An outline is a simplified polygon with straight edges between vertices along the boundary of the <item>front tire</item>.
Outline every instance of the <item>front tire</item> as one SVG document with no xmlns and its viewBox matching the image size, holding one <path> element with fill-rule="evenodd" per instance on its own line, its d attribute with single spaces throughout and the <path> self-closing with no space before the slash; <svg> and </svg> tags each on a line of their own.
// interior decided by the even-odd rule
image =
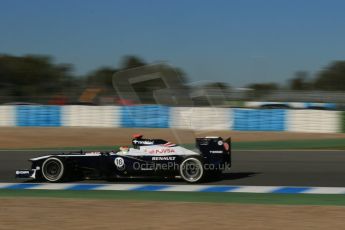
<svg viewBox="0 0 345 230">
<path fill-rule="evenodd" d="M 65 179 L 66 177 L 66 167 L 64 163 L 61 159 L 54 157 L 52 157 L 45 160 L 42 165 L 42 177 L 46 180 L 50 182 L 59 182 Z"/>
<path fill-rule="evenodd" d="M 191 183 L 195 183 L 200 182 L 203 178 L 204 174 L 204 170 L 203 165 L 199 159 L 195 158 L 187 158 L 181 163 L 180 168 L 180 175 L 186 182 Z"/>
</svg>

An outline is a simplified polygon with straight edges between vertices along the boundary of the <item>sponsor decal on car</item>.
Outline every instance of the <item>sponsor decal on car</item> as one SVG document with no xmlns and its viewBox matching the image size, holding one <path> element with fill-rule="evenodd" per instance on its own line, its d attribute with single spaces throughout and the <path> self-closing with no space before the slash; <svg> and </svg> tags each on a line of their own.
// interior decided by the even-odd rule
<svg viewBox="0 0 345 230">
<path fill-rule="evenodd" d="M 163 146 L 168 147 L 173 147 L 177 145 L 175 144 L 170 142 L 166 142 L 168 143 L 163 144 Z"/>
<path fill-rule="evenodd" d="M 85 153 L 85 155 L 99 155 L 102 153 L 100 152 L 89 152 Z"/>
<path fill-rule="evenodd" d="M 124 159 L 121 157 L 117 157 L 114 159 L 114 163 L 116 167 L 121 168 L 124 166 Z"/>
<path fill-rule="evenodd" d="M 162 149 L 149 149 L 146 151 L 150 154 L 166 154 L 175 153 L 175 150 L 170 148 L 166 148 Z"/>
<path fill-rule="evenodd" d="M 26 175 L 31 173 L 28 171 L 16 171 L 16 175 Z"/>
<path fill-rule="evenodd" d="M 136 144 L 151 145 L 155 144 L 154 143 L 153 141 L 141 140 L 133 140 L 133 143 Z"/>
<path fill-rule="evenodd" d="M 223 153 L 223 151 L 221 150 L 210 150 L 210 153 Z"/>
<path fill-rule="evenodd" d="M 171 160 L 171 161 L 176 159 L 176 157 L 152 157 L 153 162 L 154 161 L 167 160 Z"/>
</svg>

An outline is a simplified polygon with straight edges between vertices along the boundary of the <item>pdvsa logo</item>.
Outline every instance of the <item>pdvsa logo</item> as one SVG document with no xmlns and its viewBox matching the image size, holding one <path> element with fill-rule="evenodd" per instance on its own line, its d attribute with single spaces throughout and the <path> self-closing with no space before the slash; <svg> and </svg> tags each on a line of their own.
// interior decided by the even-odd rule
<svg viewBox="0 0 345 230">
<path fill-rule="evenodd" d="M 174 149 L 166 148 L 164 149 L 153 149 L 148 151 L 148 153 L 153 154 L 166 154 L 175 153 L 175 150 Z"/>
</svg>

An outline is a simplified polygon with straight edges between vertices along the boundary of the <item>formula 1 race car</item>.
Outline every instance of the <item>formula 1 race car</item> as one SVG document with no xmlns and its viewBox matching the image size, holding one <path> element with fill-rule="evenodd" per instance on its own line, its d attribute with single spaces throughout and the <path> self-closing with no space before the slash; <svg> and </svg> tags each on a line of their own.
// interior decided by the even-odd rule
<svg viewBox="0 0 345 230">
<path fill-rule="evenodd" d="M 30 170 L 16 170 L 16 178 L 31 178 L 39 181 L 58 182 L 62 182 L 74 180 L 93 179 L 135 178 L 138 177 L 180 177 L 184 180 L 190 183 L 196 183 L 208 178 L 221 175 L 221 172 L 231 166 L 231 142 L 230 138 L 224 140 L 220 137 L 212 137 L 196 138 L 196 146 L 197 150 L 193 151 L 178 145 L 176 145 L 161 139 L 143 139 L 141 135 L 135 135 L 132 141 L 133 147 L 129 148 L 125 146 L 116 151 L 102 152 L 74 152 L 51 155 L 47 155 L 30 159 L 32 166 Z"/>
</svg>

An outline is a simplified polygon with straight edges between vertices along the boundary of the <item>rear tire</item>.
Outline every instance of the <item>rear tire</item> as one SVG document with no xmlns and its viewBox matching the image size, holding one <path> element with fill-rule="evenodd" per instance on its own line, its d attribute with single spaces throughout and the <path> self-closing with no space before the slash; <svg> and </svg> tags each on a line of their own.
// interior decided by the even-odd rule
<svg viewBox="0 0 345 230">
<path fill-rule="evenodd" d="M 203 178 L 204 174 L 204 170 L 202 162 L 198 159 L 193 157 L 192 158 L 188 158 L 183 161 L 180 166 L 180 175 L 183 179 L 184 180 L 189 183 L 195 183 L 200 182 Z"/>
<path fill-rule="evenodd" d="M 66 179 L 66 166 L 63 161 L 64 160 L 54 157 L 52 157 L 45 160 L 42 165 L 42 177 L 46 180 L 50 182 L 60 182 Z"/>
</svg>

